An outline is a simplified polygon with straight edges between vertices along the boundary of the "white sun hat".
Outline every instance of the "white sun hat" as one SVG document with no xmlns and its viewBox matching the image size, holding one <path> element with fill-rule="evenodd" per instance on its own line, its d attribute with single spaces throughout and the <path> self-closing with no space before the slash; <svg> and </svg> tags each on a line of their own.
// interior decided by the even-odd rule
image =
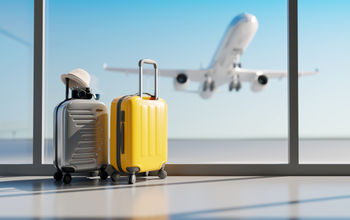
<svg viewBox="0 0 350 220">
<path fill-rule="evenodd" d="M 63 74 L 61 75 L 61 79 L 65 85 L 66 83 L 66 78 L 70 79 L 69 80 L 69 87 L 72 88 L 76 87 L 83 88 L 89 88 L 90 86 L 90 77 L 89 73 L 84 70 L 80 68 L 77 68 L 67 74 Z"/>
</svg>

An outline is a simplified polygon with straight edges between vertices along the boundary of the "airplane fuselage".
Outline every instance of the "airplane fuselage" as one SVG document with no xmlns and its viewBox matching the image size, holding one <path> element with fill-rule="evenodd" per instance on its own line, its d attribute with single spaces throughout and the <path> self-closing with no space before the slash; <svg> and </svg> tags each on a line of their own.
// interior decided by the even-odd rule
<svg viewBox="0 0 350 220">
<path fill-rule="evenodd" d="M 207 98 L 211 97 L 214 92 L 216 88 L 215 83 L 220 83 L 219 81 L 224 79 L 223 75 L 231 75 L 232 71 L 237 68 L 240 68 L 240 57 L 245 50 L 248 46 L 255 35 L 258 28 L 258 23 L 257 18 L 253 15 L 246 13 L 242 13 L 234 18 L 227 29 L 208 68 L 210 71 L 207 75 L 207 80 L 201 86 L 201 98 Z"/>
</svg>

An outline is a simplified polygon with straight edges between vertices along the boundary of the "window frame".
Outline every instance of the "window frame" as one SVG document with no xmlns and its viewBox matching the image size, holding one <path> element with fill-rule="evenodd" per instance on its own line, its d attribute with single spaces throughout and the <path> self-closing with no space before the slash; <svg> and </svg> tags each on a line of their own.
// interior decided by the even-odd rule
<svg viewBox="0 0 350 220">
<path fill-rule="evenodd" d="M 298 97 L 298 0 L 288 0 L 288 154 L 288 164 L 169 164 L 166 166 L 169 175 L 207 175 L 211 176 L 220 175 L 238 175 L 243 176 L 260 175 L 269 176 L 300 175 L 350 175 L 350 164 L 299 164 L 299 120 Z M 50 164 L 43 164 L 44 130 L 44 87 L 45 33 L 45 0 L 34 0 L 34 57 L 33 61 L 34 65 L 33 73 L 34 77 L 33 82 L 33 164 L 0 164 L 0 175 L 4 176 L 19 175 L 52 175 L 55 170 L 54 166 Z"/>
</svg>

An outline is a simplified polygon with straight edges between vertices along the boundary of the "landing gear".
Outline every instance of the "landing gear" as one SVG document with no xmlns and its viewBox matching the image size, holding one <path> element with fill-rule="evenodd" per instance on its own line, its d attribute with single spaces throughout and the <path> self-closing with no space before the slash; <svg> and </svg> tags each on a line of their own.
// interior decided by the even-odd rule
<svg viewBox="0 0 350 220">
<path fill-rule="evenodd" d="M 215 82 L 212 80 L 210 76 L 206 75 L 205 74 L 206 80 L 204 81 L 203 88 L 203 92 L 209 91 L 208 90 L 212 92 L 213 90 L 214 92 L 216 85 L 215 87 Z"/>
<path fill-rule="evenodd" d="M 213 81 L 209 82 L 211 81 L 205 81 L 203 87 L 203 91 L 206 92 L 207 90 L 214 91 L 215 89 L 215 82 Z"/>
<path fill-rule="evenodd" d="M 242 67 L 241 63 L 233 63 L 233 68 L 242 68 Z"/>
<path fill-rule="evenodd" d="M 233 90 L 234 86 L 233 82 L 230 82 L 229 87 L 229 91 L 231 92 Z"/>
<path fill-rule="evenodd" d="M 204 92 L 207 91 L 207 90 L 209 86 L 209 82 L 207 81 L 205 81 L 203 86 L 203 90 Z"/>
<path fill-rule="evenodd" d="M 241 82 L 239 78 L 239 75 L 235 74 L 232 79 L 232 80 L 229 85 L 229 90 L 230 92 L 235 89 L 237 92 L 241 89 L 242 85 L 241 87 Z"/>
<path fill-rule="evenodd" d="M 214 91 L 215 89 L 215 83 L 213 80 L 210 84 L 210 91 Z"/>
<path fill-rule="evenodd" d="M 236 82 L 236 83 L 232 81 L 233 82 L 230 82 L 229 86 L 229 90 L 230 92 L 235 89 L 237 92 L 241 89 L 241 82 Z"/>
</svg>

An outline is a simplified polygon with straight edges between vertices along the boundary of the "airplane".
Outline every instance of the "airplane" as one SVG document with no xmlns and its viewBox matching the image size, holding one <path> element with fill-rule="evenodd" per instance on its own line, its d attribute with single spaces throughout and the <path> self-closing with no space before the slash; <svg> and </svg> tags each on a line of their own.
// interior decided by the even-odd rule
<svg viewBox="0 0 350 220">
<path fill-rule="evenodd" d="M 282 78 L 287 76 L 287 71 L 265 70 L 261 70 L 247 69 L 243 68 L 240 62 L 240 58 L 257 32 L 258 24 L 257 18 L 254 15 L 246 13 L 241 13 L 233 19 L 228 27 L 218 48 L 208 68 L 204 69 L 159 69 L 159 76 L 174 77 L 174 90 L 184 91 L 188 88 L 190 81 L 199 82 L 201 84 L 198 92 L 202 98 L 207 99 L 211 97 L 220 86 L 227 84 L 229 91 L 239 91 L 241 88 L 242 82 L 247 82 L 251 83 L 251 90 L 257 92 L 263 90 L 267 85 L 270 78 Z M 138 73 L 138 69 L 134 68 L 121 68 L 109 67 L 106 63 L 103 66 L 105 70 L 126 73 Z M 310 75 L 318 73 L 318 68 L 314 71 L 308 72 L 299 72 L 299 76 Z M 154 74 L 153 70 L 144 70 L 144 74 Z"/>
</svg>

